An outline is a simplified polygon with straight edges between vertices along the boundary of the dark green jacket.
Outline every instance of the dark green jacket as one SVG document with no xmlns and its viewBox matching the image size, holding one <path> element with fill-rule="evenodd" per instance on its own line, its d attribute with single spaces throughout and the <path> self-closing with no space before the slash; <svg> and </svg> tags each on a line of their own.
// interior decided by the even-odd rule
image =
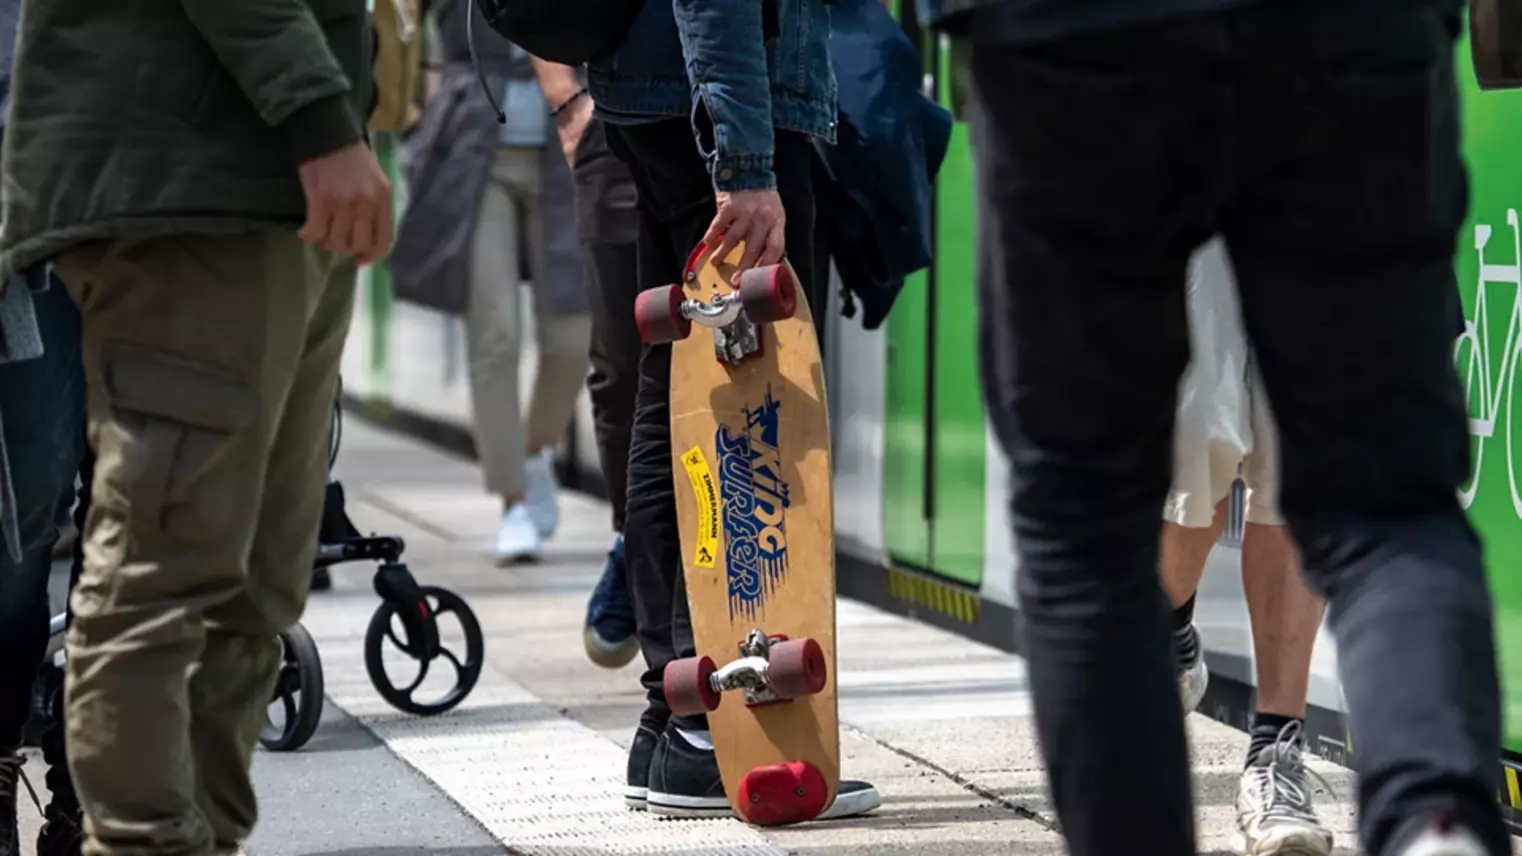
<svg viewBox="0 0 1522 856">
<path fill-rule="evenodd" d="M 361 139 L 370 98 L 371 43 L 365 0 L 24 0 L 3 149 L 3 226 L 0 230 L 0 282 L 84 240 L 142 233 L 225 231 L 257 226 L 299 227 L 306 210 L 296 164 Z"/>
</svg>

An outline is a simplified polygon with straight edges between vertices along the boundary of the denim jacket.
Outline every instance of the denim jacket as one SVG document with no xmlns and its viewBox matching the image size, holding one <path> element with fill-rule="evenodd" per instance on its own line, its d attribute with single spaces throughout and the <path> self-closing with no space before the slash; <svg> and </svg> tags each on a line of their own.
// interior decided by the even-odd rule
<svg viewBox="0 0 1522 856">
<path fill-rule="evenodd" d="M 697 137 L 717 190 L 767 189 L 776 185 L 773 169 L 773 127 L 804 133 L 834 144 L 836 128 L 836 82 L 829 55 L 830 21 L 829 0 L 648 0 L 620 43 L 588 63 L 588 82 L 598 117 L 611 124 L 636 124 L 674 116 L 697 117 L 701 105 L 713 124 L 713 134 Z"/>
</svg>

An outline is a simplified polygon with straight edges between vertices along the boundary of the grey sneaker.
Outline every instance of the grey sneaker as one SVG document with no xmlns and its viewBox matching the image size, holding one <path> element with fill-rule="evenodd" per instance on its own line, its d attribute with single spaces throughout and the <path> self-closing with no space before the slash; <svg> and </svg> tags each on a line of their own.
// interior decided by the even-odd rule
<svg viewBox="0 0 1522 856">
<path fill-rule="evenodd" d="M 1280 732 L 1275 743 L 1260 753 L 1242 774 L 1236 804 L 1238 829 L 1233 841 L 1234 850 L 1243 856 L 1329 856 L 1333 846 L 1333 835 L 1322 823 L 1314 811 L 1310 779 L 1314 778 L 1326 787 L 1326 782 L 1305 766 L 1302 749 L 1297 741 L 1300 723 L 1291 723 Z"/>
<path fill-rule="evenodd" d="M 1195 651 L 1192 659 L 1185 660 L 1181 657 L 1177 665 L 1180 695 L 1186 715 L 1196 710 L 1202 702 L 1207 690 L 1209 681 L 1209 673 L 1204 660 L 1202 646 L 1198 637 L 1198 633 L 1192 626 L 1190 630 L 1195 636 Z"/>
</svg>

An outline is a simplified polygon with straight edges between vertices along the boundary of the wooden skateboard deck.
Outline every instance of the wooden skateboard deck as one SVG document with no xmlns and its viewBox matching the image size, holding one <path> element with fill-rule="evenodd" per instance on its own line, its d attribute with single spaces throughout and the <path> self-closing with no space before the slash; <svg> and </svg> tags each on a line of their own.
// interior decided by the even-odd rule
<svg viewBox="0 0 1522 856">
<path fill-rule="evenodd" d="M 643 293 L 635 311 L 646 341 L 671 340 L 671 444 L 686 587 L 698 657 L 670 664 L 666 671 L 666 694 L 678 713 L 707 713 L 726 795 L 739 816 L 759 826 L 812 820 L 833 802 L 839 779 L 839 742 L 835 673 L 835 582 L 829 418 L 821 358 L 811 310 L 788 264 L 749 271 L 739 291 L 729 279 L 743 250 L 739 247 L 720 265 L 701 246 L 689 260 L 682 286 Z M 689 328 L 672 316 L 697 315 Z"/>
</svg>

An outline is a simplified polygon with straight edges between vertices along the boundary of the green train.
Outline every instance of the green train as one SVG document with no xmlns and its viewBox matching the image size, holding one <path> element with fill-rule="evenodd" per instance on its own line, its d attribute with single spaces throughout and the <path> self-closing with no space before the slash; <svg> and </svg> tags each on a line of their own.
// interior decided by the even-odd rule
<svg viewBox="0 0 1522 856">
<path fill-rule="evenodd" d="M 949 42 L 921 32 L 901 16 L 907 31 L 923 49 L 927 89 L 958 118 L 939 178 L 934 209 L 934 266 L 909 280 L 884 328 L 869 332 L 835 312 L 828 313 L 826 360 L 833 419 L 839 588 L 842 594 L 941 626 L 1007 650 L 1018 651 L 1014 553 L 1003 511 L 1007 467 L 988 430 L 977 380 L 976 330 L 974 169 Z M 1454 264 L 1467 316 L 1465 331 L 1455 344 L 1454 361 L 1469 394 L 1474 472 L 1460 495 L 1484 539 L 1495 599 L 1506 709 L 1503 805 L 1522 830 L 1522 449 L 1517 388 L 1522 356 L 1522 91 L 1522 0 L 1477 0 L 1472 37 L 1462 43 L 1457 58 L 1464 105 L 1464 147 L 1471 174 L 1471 209 Z M 362 410 L 447 445 L 469 449 L 469 403 L 463 333 L 457 320 L 392 300 L 384 269 L 362 275 L 355 322 L 343 364 L 346 393 Z M 1237 568 L 1242 516 L 1239 491 L 1227 531 L 1212 555 L 1196 611 L 1213 679 L 1201 712 L 1244 728 L 1252 711 L 1253 675 L 1250 631 Z M 1313 661 L 1307 732 L 1315 751 L 1343 761 L 1356 746 L 1345 729 L 1334 642 L 1323 631 Z M 600 480 L 586 396 L 562 456 L 568 482 L 596 491 Z M 394 164 L 395 148 L 388 139 L 377 146 Z"/>
</svg>

